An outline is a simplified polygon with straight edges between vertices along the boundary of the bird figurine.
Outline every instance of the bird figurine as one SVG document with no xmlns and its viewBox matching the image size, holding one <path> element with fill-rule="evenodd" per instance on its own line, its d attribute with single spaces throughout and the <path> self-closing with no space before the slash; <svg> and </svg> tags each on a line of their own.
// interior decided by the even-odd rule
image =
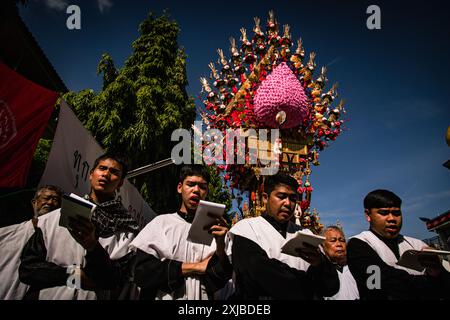
<svg viewBox="0 0 450 320">
<path fill-rule="evenodd" d="M 253 53 L 252 48 L 252 43 L 248 40 L 246 32 L 246 29 L 242 28 L 240 29 L 241 35 L 241 40 L 242 44 L 241 48 L 244 53 L 244 56 L 243 61 L 248 64 L 253 64 L 256 60 L 256 55 Z"/>
<path fill-rule="evenodd" d="M 302 46 L 302 40 L 301 38 L 297 40 L 297 48 L 295 52 L 291 57 L 290 60 L 294 65 L 294 66 L 297 70 L 301 70 L 304 66 L 303 63 L 305 52 Z"/>
</svg>

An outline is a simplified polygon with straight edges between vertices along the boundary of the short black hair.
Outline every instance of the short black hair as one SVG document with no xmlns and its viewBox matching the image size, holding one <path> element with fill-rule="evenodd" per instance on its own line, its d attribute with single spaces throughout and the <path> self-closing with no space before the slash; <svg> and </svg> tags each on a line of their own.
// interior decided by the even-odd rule
<svg viewBox="0 0 450 320">
<path fill-rule="evenodd" d="M 277 186 L 282 184 L 288 186 L 297 193 L 299 185 L 297 181 L 291 176 L 284 173 L 277 173 L 277 174 L 266 177 L 265 183 L 264 186 L 264 192 L 265 192 L 269 195 Z"/>
<path fill-rule="evenodd" d="M 32 200 L 36 200 L 44 190 L 47 190 L 54 191 L 58 196 L 60 199 L 62 196 L 63 192 L 58 186 L 52 185 L 46 185 L 39 187 L 36 191 Z"/>
<path fill-rule="evenodd" d="M 180 170 L 179 178 L 178 182 L 181 183 L 189 176 L 197 176 L 202 177 L 208 184 L 210 181 L 210 174 L 206 166 L 199 164 L 193 164 L 189 165 L 184 165 Z"/>
<path fill-rule="evenodd" d="M 92 173 L 96 168 L 98 166 L 99 162 L 106 159 L 110 159 L 114 160 L 120 164 L 122 168 L 121 169 L 122 173 L 121 175 L 121 179 L 125 178 L 128 172 L 128 162 L 126 158 L 126 157 L 121 154 L 109 152 L 107 152 L 100 156 L 95 160 L 93 168 L 91 170 Z"/>
<path fill-rule="evenodd" d="M 364 199 L 364 208 L 367 209 L 378 208 L 401 207 L 402 200 L 395 194 L 388 190 L 378 189 L 368 193 Z"/>
</svg>

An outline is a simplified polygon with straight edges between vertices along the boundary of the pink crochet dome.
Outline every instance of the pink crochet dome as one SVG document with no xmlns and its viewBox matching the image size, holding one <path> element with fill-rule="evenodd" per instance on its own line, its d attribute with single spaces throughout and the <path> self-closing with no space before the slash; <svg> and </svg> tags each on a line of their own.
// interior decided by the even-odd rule
<svg viewBox="0 0 450 320">
<path fill-rule="evenodd" d="M 257 90 L 254 99 L 254 111 L 258 121 L 272 128 L 280 127 L 276 120 L 276 116 L 278 112 L 283 111 L 286 113 L 286 121 L 280 126 L 283 128 L 291 128 L 300 125 L 303 120 L 308 116 L 308 99 L 304 90 L 299 81 L 289 67 L 283 62 L 277 66 L 267 78 L 261 82 L 260 86 Z"/>
</svg>

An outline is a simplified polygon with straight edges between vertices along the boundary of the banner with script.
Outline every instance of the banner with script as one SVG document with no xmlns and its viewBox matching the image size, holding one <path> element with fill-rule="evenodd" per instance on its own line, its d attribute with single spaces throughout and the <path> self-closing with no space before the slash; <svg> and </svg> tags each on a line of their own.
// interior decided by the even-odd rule
<svg viewBox="0 0 450 320">
<path fill-rule="evenodd" d="M 65 193 L 74 193 L 81 196 L 89 193 L 90 189 L 89 175 L 96 158 L 104 153 L 102 149 L 86 128 L 80 122 L 66 102 L 62 99 L 58 123 L 51 151 L 42 177 L 39 186 L 50 184 L 56 185 L 63 189 Z M 145 201 L 135 187 L 129 182 L 126 179 L 118 195 L 129 212 L 139 223 L 142 227 L 155 217 L 155 213 Z"/>
</svg>

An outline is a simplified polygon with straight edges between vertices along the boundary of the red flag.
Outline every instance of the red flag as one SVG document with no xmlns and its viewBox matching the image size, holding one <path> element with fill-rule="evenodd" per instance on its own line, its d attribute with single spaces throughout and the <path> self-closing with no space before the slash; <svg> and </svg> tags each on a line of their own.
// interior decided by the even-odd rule
<svg viewBox="0 0 450 320">
<path fill-rule="evenodd" d="M 40 86 L 32 82 L 0 63 L 0 187 L 24 187 L 26 183 L 28 173 L 37 144 L 44 132 L 45 128 L 53 110 L 58 94 Z"/>
</svg>

